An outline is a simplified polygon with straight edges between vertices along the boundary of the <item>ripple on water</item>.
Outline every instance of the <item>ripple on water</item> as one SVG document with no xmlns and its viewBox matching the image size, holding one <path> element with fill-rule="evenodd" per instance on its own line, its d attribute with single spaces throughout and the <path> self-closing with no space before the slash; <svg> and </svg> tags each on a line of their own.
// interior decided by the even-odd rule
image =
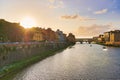
<svg viewBox="0 0 120 80">
<path fill-rule="evenodd" d="M 17 74 L 17 76 L 13 79 L 16 80 L 72 80 L 89 79 L 95 80 L 102 79 L 104 80 L 109 79 L 113 80 L 116 79 L 120 79 L 120 56 L 119 51 L 120 53 L 120 48 L 106 48 L 109 50 L 105 51 L 102 48 L 103 46 L 95 44 L 92 44 L 92 47 L 89 46 L 89 44 L 78 44 L 77 42 L 77 44 L 71 47 L 69 47 L 65 50 L 40 62 L 37 63 L 21 72 Z"/>
</svg>

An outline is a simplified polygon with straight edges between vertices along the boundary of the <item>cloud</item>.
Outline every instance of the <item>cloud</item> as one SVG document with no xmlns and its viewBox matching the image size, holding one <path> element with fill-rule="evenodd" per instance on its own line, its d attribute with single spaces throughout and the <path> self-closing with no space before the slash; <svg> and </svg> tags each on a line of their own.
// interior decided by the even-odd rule
<svg viewBox="0 0 120 80">
<path fill-rule="evenodd" d="M 91 8 L 87 8 L 88 11 L 92 11 L 92 9 Z"/>
<path fill-rule="evenodd" d="M 95 11 L 94 14 L 103 14 L 108 12 L 108 9 L 101 9 L 103 10 Z"/>
<path fill-rule="evenodd" d="M 78 18 L 78 15 L 65 15 L 60 17 L 63 19 L 74 19 Z"/>
<path fill-rule="evenodd" d="M 91 18 L 82 16 L 76 14 L 74 15 L 64 15 L 60 17 L 63 19 L 77 19 L 81 21 L 85 21 L 96 20 L 95 18 Z"/>
<path fill-rule="evenodd" d="M 56 1 L 54 0 L 47 0 L 51 3 L 54 3 Z"/>
<path fill-rule="evenodd" d="M 91 18 L 87 17 L 79 16 L 79 20 L 82 21 L 88 21 L 97 20 L 95 18 Z"/>
<path fill-rule="evenodd" d="M 49 8 L 53 8 L 51 9 L 58 8 L 64 8 L 64 4 L 62 0 L 49 0 L 50 3 Z"/>
<path fill-rule="evenodd" d="M 102 34 L 107 31 L 112 30 L 113 27 L 110 25 L 101 25 L 93 24 L 95 25 L 87 26 L 80 26 L 77 31 L 79 33 L 76 33 L 80 36 L 85 36 L 83 37 L 90 36 L 99 36 L 97 35 Z"/>
</svg>

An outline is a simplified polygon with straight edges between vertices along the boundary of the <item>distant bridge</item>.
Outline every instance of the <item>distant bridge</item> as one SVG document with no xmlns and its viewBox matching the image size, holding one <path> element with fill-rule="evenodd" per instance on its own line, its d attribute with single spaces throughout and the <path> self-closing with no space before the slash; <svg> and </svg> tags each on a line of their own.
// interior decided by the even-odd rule
<svg viewBox="0 0 120 80">
<path fill-rule="evenodd" d="M 80 42 L 82 44 L 84 42 L 89 43 L 90 44 L 93 40 L 93 38 L 76 38 L 76 42 Z"/>
</svg>

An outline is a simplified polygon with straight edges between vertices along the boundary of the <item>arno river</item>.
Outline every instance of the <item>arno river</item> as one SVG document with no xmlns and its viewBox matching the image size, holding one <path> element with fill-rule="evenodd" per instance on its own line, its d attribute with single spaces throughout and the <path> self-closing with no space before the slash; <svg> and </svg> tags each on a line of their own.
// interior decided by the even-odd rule
<svg viewBox="0 0 120 80">
<path fill-rule="evenodd" d="M 75 43 L 77 44 L 71 47 L 68 47 L 68 48 L 60 52 L 59 52 L 55 55 L 45 59 L 44 60 L 37 63 L 31 66 L 17 74 L 14 80 L 87 80 L 85 79 L 90 80 L 120 80 L 120 48 L 112 47 L 107 47 L 107 51 L 106 48 L 104 51 L 103 46 L 95 44 L 91 44 L 93 45 L 91 47 L 90 44 L 85 44 Z"/>
</svg>

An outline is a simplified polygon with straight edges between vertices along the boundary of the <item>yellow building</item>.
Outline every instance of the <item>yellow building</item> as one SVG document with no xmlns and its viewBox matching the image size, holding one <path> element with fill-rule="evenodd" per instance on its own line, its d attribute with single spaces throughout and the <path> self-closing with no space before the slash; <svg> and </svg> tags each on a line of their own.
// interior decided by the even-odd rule
<svg viewBox="0 0 120 80">
<path fill-rule="evenodd" d="M 104 33 L 106 44 L 113 44 L 120 45 L 120 30 L 114 30 L 116 31 L 112 31 Z"/>
<path fill-rule="evenodd" d="M 104 35 L 105 42 L 110 42 L 110 32 L 105 32 Z"/>
<path fill-rule="evenodd" d="M 33 36 L 33 41 L 44 41 L 43 34 L 40 32 L 36 32 Z"/>
<path fill-rule="evenodd" d="M 111 31 L 110 34 L 110 42 L 115 43 L 116 42 L 120 42 L 120 30 L 114 30 L 116 31 Z"/>
<path fill-rule="evenodd" d="M 104 37 L 104 35 L 99 35 L 98 40 L 98 42 L 103 43 L 105 42 Z"/>
</svg>

